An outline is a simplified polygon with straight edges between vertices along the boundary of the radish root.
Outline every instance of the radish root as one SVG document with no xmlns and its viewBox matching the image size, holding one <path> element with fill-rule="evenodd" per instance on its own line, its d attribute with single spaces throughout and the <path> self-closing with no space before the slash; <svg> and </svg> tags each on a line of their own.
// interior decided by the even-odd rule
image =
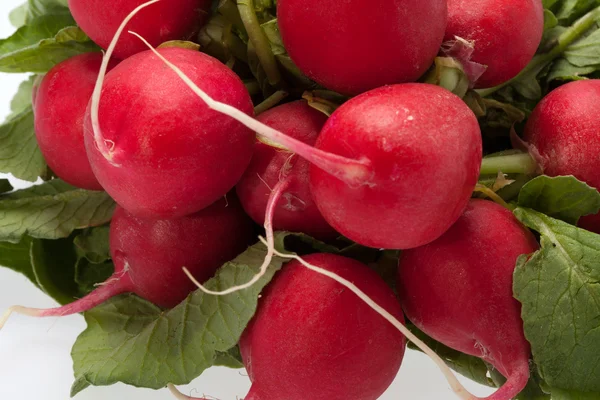
<svg viewBox="0 0 600 400">
<path fill-rule="evenodd" d="M 208 400 L 204 398 L 197 398 L 189 396 L 186 395 L 181 392 L 172 384 L 168 384 L 167 387 L 174 396 L 176 399 L 181 400 Z"/>
<path fill-rule="evenodd" d="M 196 285 L 204 292 L 208 294 L 221 296 L 229 294 L 252 287 L 257 282 L 265 275 L 272 260 L 275 249 L 273 227 L 272 225 L 276 206 L 284 192 L 289 187 L 290 179 L 288 178 L 279 182 L 274 188 L 269 199 L 266 210 L 264 227 L 266 232 L 267 239 L 265 243 L 267 247 L 267 254 L 258 272 L 251 280 L 244 284 L 232 287 L 222 291 L 212 291 L 204 286 L 194 278 L 187 268 L 184 268 L 184 271 L 191 281 Z"/>
<path fill-rule="evenodd" d="M 101 131 L 99 119 L 99 107 L 103 83 L 111 56 L 124 29 L 131 19 L 141 10 L 161 0 L 151 0 L 135 8 L 123 21 L 116 32 L 104 55 L 94 90 L 91 99 L 91 107 L 90 111 L 93 134 L 96 146 L 105 159 L 114 166 L 120 166 L 114 160 L 114 152 L 115 144 L 113 141 L 104 139 Z"/>
<path fill-rule="evenodd" d="M 169 61 L 148 43 L 145 39 L 135 32 L 129 31 L 129 33 L 137 37 L 158 57 L 184 81 L 188 87 L 193 90 L 195 94 L 203 100 L 209 108 L 228 116 L 236 120 L 256 132 L 270 142 L 277 144 L 283 148 L 298 154 L 313 164 L 341 180 L 352 187 L 373 186 L 372 180 L 373 174 L 370 161 L 366 159 L 354 160 L 317 149 L 301 141 L 292 138 L 260 122 L 236 108 L 224 103 L 216 101 L 201 89 L 176 66 Z"/>
</svg>

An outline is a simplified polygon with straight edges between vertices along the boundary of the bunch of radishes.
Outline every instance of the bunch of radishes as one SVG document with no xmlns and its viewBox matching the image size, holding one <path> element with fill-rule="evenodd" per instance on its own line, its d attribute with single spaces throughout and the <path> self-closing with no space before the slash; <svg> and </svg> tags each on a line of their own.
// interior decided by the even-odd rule
<svg viewBox="0 0 600 400">
<path fill-rule="evenodd" d="M 110 253 L 115 266 L 114 275 L 87 296 L 57 309 L 37 310 L 17 306 L 9 310 L 37 316 L 59 316 L 88 311 L 120 293 L 132 292 L 158 306 L 172 309 L 197 288 L 215 296 L 246 289 L 263 276 L 273 256 L 296 259 L 286 264 L 261 294 L 258 309 L 239 341 L 240 355 L 253 383 L 246 400 L 376 400 L 390 386 L 401 365 L 407 337 L 439 364 L 457 395 L 472 400 L 438 356 L 404 326 L 404 314 L 417 329 L 448 347 L 484 359 L 508 380 L 489 399 L 506 400 L 516 397 L 530 381 L 531 348 L 525 337 L 519 302 L 513 298 L 513 275 L 518 258 L 538 251 L 537 237 L 515 218 L 501 191 L 519 184 L 504 173 L 571 175 L 599 189 L 600 119 L 600 82 L 591 79 L 568 83 L 552 91 L 529 116 L 522 139 L 513 131 L 513 144 L 525 152 L 483 159 L 485 148 L 480 125 L 495 106 L 511 117 L 510 125 L 524 121 L 527 112 L 489 97 L 532 71 L 538 73 L 561 52 L 546 57 L 540 46 L 544 32 L 544 8 L 541 0 L 396 0 L 376 1 L 289 0 L 249 2 L 193 0 L 69 0 L 69 10 L 80 28 L 107 53 L 89 52 L 62 60 L 35 83 L 33 94 L 36 140 L 47 163 L 57 177 L 81 189 L 106 191 L 118 205 L 110 224 Z M 337 247 L 354 247 L 402 251 L 398 261 L 396 294 L 384 279 L 362 262 L 343 254 L 315 253 L 300 257 L 275 248 L 273 230 L 300 233 Z M 248 283 L 214 292 L 202 286 L 218 268 L 241 253 L 262 233 L 257 225 L 265 226 L 267 252 L 259 273 Z M 580 221 L 587 230 L 600 231 L 600 219 L 595 214 Z"/>
</svg>

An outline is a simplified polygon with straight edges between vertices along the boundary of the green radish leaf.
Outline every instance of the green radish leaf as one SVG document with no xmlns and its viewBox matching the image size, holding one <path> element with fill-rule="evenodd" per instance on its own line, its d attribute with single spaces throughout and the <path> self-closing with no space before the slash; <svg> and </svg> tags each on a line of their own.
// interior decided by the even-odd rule
<svg viewBox="0 0 600 400">
<path fill-rule="evenodd" d="M 576 225 L 580 217 L 591 214 L 596 214 L 600 209 L 600 193 L 595 189 L 571 176 L 561 176 L 557 177 L 539 176 L 523 186 L 519 195 L 518 202 L 519 206 L 530 208 L 543 213 L 551 217 L 562 220 L 571 224 Z"/>
<path fill-rule="evenodd" d="M 39 287 L 31 262 L 30 252 L 33 239 L 25 237 L 18 243 L 0 242 L 0 266 L 2 266 L 25 275 L 32 283 Z"/>
<path fill-rule="evenodd" d="M 9 19 L 11 23 L 15 28 L 19 28 L 24 25 L 25 25 L 28 11 L 28 5 L 29 4 L 25 3 L 21 5 L 10 11 L 9 15 Z"/>
<path fill-rule="evenodd" d="M 75 265 L 75 272 L 74 281 L 78 288 L 78 297 L 82 297 L 90 293 L 97 288 L 97 285 L 104 282 L 112 276 L 115 268 L 113 263 L 111 261 L 107 261 L 100 263 L 92 263 L 85 258 L 79 258 Z"/>
<path fill-rule="evenodd" d="M 244 364 L 243 364 L 241 355 L 239 347 L 235 346 L 226 352 L 217 352 L 214 364 L 214 366 L 221 366 L 230 368 L 235 369 L 239 369 L 244 368 Z"/>
<path fill-rule="evenodd" d="M 0 194 L 6 193 L 12 191 L 13 189 L 13 188 L 9 180 L 7 179 L 0 179 Z"/>
<path fill-rule="evenodd" d="M 42 16 L 48 14 L 67 13 L 69 12 L 68 5 L 68 0 L 28 0 L 27 7 L 27 11 L 26 22 L 28 23 L 37 17 Z"/>
<path fill-rule="evenodd" d="M 105 192 L 89 191 L 75 188 L 59 180 L 53 180 L 40 185 L 0 196 L 0 240 L 18 243 L 25 234 L 36 238 L 55 239 L 68 237 L 75 230 L 104 224 L 110 221 L 115 205 L 113 201 Z"/>
<path fill-rule="evenodd" d="M 600 316 L 600 236 L 527 208 L 517 207 L 514 212 L 518 219 L 541 235 L 541 249 L 532 255 L 521 255 L 516 265 L 513 288 L 515 297 L 521 302 L 525 336 L 531 344 L 534 361 L 542 378 L 548 386 L 566 391 L 600 392 L 600 364 L 597 359 L 600 352 L 600 329 L 598 329 Z"/>
<path fill-rule="evenodd" d="M 7 121 L 11 119 L 32 106 L 32 95 L 34 84 L 37 78 L 34 74 L 26 80 L 21 83 L 16 94 L 13 97 L 11 101 L 11 114 L 8 116 Z"/>
<path fill-rule="evenodd" d="M 78 338 L 72 351 L 76 379 L 71 394 L 75 395 L 89 384 L 100 386 L 109 385 L 120 382 L 136 386 L 157 389 L 165 387 L 169 383 L 186 385 L 218 361 L 223 362 L 222 354 L 236 346 L 243 331 L 255 312 L 260 292 L 284 263 L 284 259 L 274 258 L 265 277 L 249 289 L 224 296 L 205 295 L 200 289 L 193 293 L 183 302 L 171 310 L 165 311 L 134 295 L 125 295 L 114 298 L 85 314 L 88 327 Z M 230 262 L 226 263 L 206 285 L 213 290 L 223 289 L 249 281 L 258 270 L 266 254 L 266 247 L 259 242 Z M 276 238 L 277 248 L 282 249 L 286 233 L 277 233 Z"/>
<path fill-rule="evenodd" d="M 47 169 L 45 161 L 37 144 L 34 129 L 34 118 L 31 106 L 28 106 L 22 111 L 0 126 L 0 172 L 9 173 L 20 179 L 32 182 L 36 181 L 38 177 L 44 175 Z"/>
<path fill-rule="evenodd" d="M 547 78 L 546 78 L 549 82 L 554 80 L 569 81 L 577 80 L 586 79 L 585 76 L 590 74 L 600 69 L 600 65 L 596 65 L 583 67 L 578 67 L 572 64 L 565 59 L 559 59 L 553 64 L 551 69 Z"/>
<path fill-rule="evenodd" d="M 594 32 L 570 45 L 565 51 L 563 56 L 569 63 L 577 67 L 586 67 L 598 65 L 600 64 L 600 29 L 594 30 Z"/>
<path fill-rule="evenodd" d="M 110 226 L 101 226 L 94 228 L 86 229 L 74 239 L 74 242 L 79 258 L 84 258 L 93 263 L 99 264 L 109 260 L 111 258 L 109 246 L 109 236 Z"/>
<path fill-rule="evenodd" d="M 66 304 L 71 302 L 80 294 L 78 287 L 74 281 L 76 257 L 71 238 L 55 240 L 46 240 L 36 239 L 32 240 L 30 252 L 31 264 L 38 285 L 43 291 L 61 304 Z"/>
<path fill-rule="evenodd" d="M 549 10 L 545 8 L 544 13 L 544 31 L 551 29 L 557 26 L 558 24 L 558 20 L 554 14 Z"/>
<path fill-rule="evenodd" d="M 591 392 L 580 392 L 576 391 L 568 390 L 557 389 L 551 388 L 552 400 L 598 400 L 600 397 L 600 393 L 596 392 L 595 393 Z"/>
<path fill-rule="evenodd" d="M 33 19 L 26 25 L 21 27 L 13 35 L 6 39 L 0 40 L 0 72 L 22 72 L 45 73 L 55 65 L 78 54 L 99 50 L 97 46 L 76 25 L 69 13 L 60 13 L 62 14 L 43 15 Z"/>
</svg>

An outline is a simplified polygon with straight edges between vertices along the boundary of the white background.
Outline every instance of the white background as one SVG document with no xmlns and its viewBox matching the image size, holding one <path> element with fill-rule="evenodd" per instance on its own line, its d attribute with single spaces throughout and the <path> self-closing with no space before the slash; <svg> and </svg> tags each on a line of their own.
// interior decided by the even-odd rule
<svg viewBox="0 0 600 400">
<path fill-rule="evenodd" d="M 69 398 L 69 391 L 73 378 L 70 349 L 77 336 L 86 327 L 83 319 L 80 315 L 62 318 L 37 319 L 14 315 L 0 334 L 0 399 L 23 400 L 43 399 L 48 400 L 65 400 Z M 453 395 L 441 374 L 429 359 L 417 352 L 408 351 L 398 377 L 380 400 L 405 399 L 417 400 L 454 399 Z M 243 370 L 230 370 L 222 368 L 213 368 L 205 373 L 190 386 L 181 388 L 186 394 L 199 395 L 204 393 L 218 399 L 228 400 L 242 398 L 248 391 L 250 383 Z M 35 307 L 51 307 L 56 305 L 22 276 L 4 268 L 0 268 L 0 313 L 10 305 L 19 304 Z M 117 399 L 122 400 L 165 400 L 173 397 L 165 390 L 157 391 L 145 390 L 119 385 L 109 387 L 89 388 L 75 398 L 81 400 Z M 0 122 L 8 113 L 10 99 L 25 76 L 0 74 Z M 7 20 L 8 12 L 25 0 L 0 0 L 0 38 L 8 37 L 14 29 Z M 461 380 L 477 395 L 487 395 L 492 391 L 462 378 Z M 283 399 L 263 399 L 268 400 L 287 400 Z"/>
</svg>

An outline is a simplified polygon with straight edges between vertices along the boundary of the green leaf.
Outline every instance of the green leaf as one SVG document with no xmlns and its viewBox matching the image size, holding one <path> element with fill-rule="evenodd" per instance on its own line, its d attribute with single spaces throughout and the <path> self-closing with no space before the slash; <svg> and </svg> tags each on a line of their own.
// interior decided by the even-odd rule
<svg viewBox="0 0 600 400">
<path fill-rule="evenodd" d="M 31 263 L 38 285 L 43 291 L 61 304 L 67 304 L 71 302 L 80 294 L 78 286 L 74 283 L 76 257 L 71 238 L 57 240 L 44 240 L 36 239 L 32 241 L 31 252 Z"/>
<path fill-rule="evenodd" d="M 600 210 L 600 193 L 594 188 L 578 180 L 573 176 L 561 176 L 557 177 L 539 176 L 523 186 L 519 195 L 518 203 L 520 206 L 530 208 L 543 213 L 554 218 L 562 220 L 571 224 L 576 225 L 580 217 L 585 215 L 598 213 Z"/>
<path fill-rule="evenodd" d="M 75 265 L 75 275 L 74 280 L 78 288 L 79 297 L 82 297 L 90 293 L 97 288 L 97 285 L 106 281 L 113 275 L 115 267 L 111 261 L 107 261 L 102 263 L 92 263 L 84 258 L 80 258 Z"/>
<path fill-rule="evenodd" d="M 109 236 L 110 226 L 101 226 L 95 228 L 87 229 L 75 238 L 74 242 L 78 256 L 81 258 L 85 258 L 93 263 L 102 263 L 110 259 Z"/>
<path fill-rule="evenodd" d="M 568 62 L 577 67 L 588 67 L 600 64 L 600 29 L 598 29 L 582 39 L 577 41 L 569 46 L 564 53 L 564 57 Z"/>
<path fill-rule="evenodd" d="M 563 0 L 559 2 L 560 7 L 556 14 L 557 18 L 559 19 L 561 24 L 565 25 L 569 25 L 588 11 L 599 4 L 597 0 Z"/>
<path fill-rule="evenodd" d="M 39 287 L 31 262 L 30 254 L 32 239 L 28 237 L 24 237 L 19 243 L 0 242 L 0 266 L 2 266 L 25 275 L 32 283 Z"/>
<path fill-rule="evenodd" d="M 29 4 L 25 3 L 12 10 L 9 14 L 9 19 L 11 23 L 14 27 L 18 28 L 22 26 L 26 23 L 27 14 L 28 10 L 28 5 Z"/>
<path fill-rule="evenodd" d="M 27 20 L 28 22 L 38 17 L 46 14 L 67 13 L 69 12 L 68 7 L 68 0 L 28 0 L 27 9 Z"/>
<path fill-rule="evenodd" d="M 544 31 L 551 29 L 557 26 L 558 24 L 558 20 L 554 14 L 549 10 L 545 8 L 544 13 Z"/>
<path fill-rule="evenodd" d="M 557 389 L 552 388 L 551 390 L 552 396 L 552 400 L 596 400 L 600 399 L 600 393 L 596 392 L 597 393 L 585 392 L 580 392 L 571 390 L 567 390 Z"/>
<path fill-rule="evenodd" d="M 23 72 L 44 73 L 60 62 L 79 54 L 92 51 L 97 51 L 98 47 L 76 26 L 74 21 L 68 13 L 49 15 L 43 15 L 34 19 L 26 25 L 20 28 L 10 37 L 0 41 L 0 72 Z"/>
<path fill-rule="evenodd" d="M 244 364 L 243 364 L 241 355 L 239 347 L 235 346 L 226 352 L 217 352 L 216 355 L 215 361 L 213 365 L 216 366 L 221 366 L 230 368 L 235 369 L 239 369 L 244 368 Z"/>
<path fill-rule="evenodd" d="M 565 59 L 560 59 L 553 63 L 552 67 L 546 79 L 549 82 L 554 80 L 569 81 L 585 79 L 585 76 L 590 74 L 600 69 L 600 65 L 596 65 L 584 67 L 578 67 L 572 64 Z"/>
<path fill-rule="evenodd" d="M 0 172 L 9 173 L 20 179 L 32 182 L 36 181 L 38 177 L 45 174 L 47 167 L 36 141 L 34 129 L 34 118 L 31 106 L 29 106 L 6 122 L 0 126 Z"/>
<path fill-rule="evenodd" d="M 16 94 L 13 97 L 11 101 L 11 114 L 7 117 L 7 121 L 9 121 L 13 118 L 18 115 L 32 106 L 32 94 L 34 83 L 37 78 L 34 74 L 26 80 L 21 83 Z"/>
<path fill-rule="evenodd" d="M 534 361 L 541 376 L 549 387 L 570 391 L 591 392 L 600 392 L 600 364 L 597 359 L 600 352 L 600 259 L 600 236 L 526 208 L 518 207 L 513 213 L 527 226 L 541 234 L 541 249 L 530 256 L 521 256 L 517 262 L 513 288 L 515 297 L 521 302 L 525 336 L 531 344 Z"/>
<path fill-rule="evenodd" d="M 13 188 L 9 180 L 7 179 L 0 179 L 0 194 L 6 193 L 12 191 L 13 189 Z"/>
<path fill-rule="evenodd" d="M 67 237 L 75 230 L 105 224 L 111 219 L 115 204 L 111 198 L 104 192 L 90 191 L 75 188 L 59 180 L 53 180 L 40 185 L 0 196 L 0 240 L 18 243 L 25 234 L 36 238 L 55 239 Z"/>
<path fill-rule="evenodd" d="M 172 310 L 165 311 L 133 295 L 126 295 L 115 298 L 85 314 L 88 327 L 77 340 L 72 351 L 76 381 L 72 389 L 73 396 L 89 383 L 96 385 L 109 385 L 120 382 L 140 387 L 159 389 L 169 384 L 187 384 L 216 362 L 218 352 L 227 352 L 237 344 L 243 331 L 255 312 L 260 292 L 285 261 L 276 257 L 272 262 L 265 277 L 249 289 L 224 296 L 210 296 L 199 290 L 190 295 L 186 300 Z M 225 264 L 205 285 L 214 290 L 223 289 L 246 282 L 257 272 L 266 254 L 265 246 L 258 243 L 232 261 Z M 283 240 L 287 234 L 279 233 L 277 237 L 277 247 L 282 248 Z"/>
</svg>

